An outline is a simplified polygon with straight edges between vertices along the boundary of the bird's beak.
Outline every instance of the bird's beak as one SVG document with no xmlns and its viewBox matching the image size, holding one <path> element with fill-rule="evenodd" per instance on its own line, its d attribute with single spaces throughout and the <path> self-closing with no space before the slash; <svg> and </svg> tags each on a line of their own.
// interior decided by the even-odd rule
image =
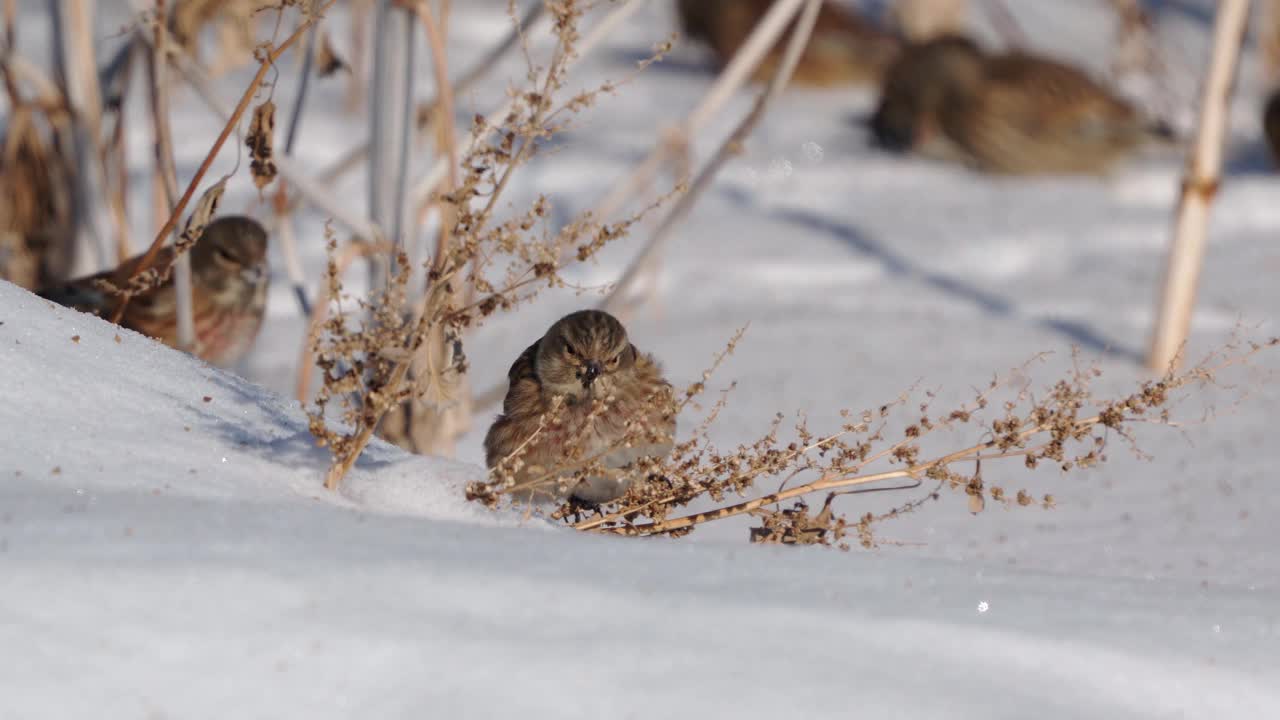
<svg viewBox="0 0 1280 720">
<path fill-rule="evenodd" d="M 592 360 L 587 362 L 584 368 L 583 375 L 583 380 L 584 386 L 588 386 L 601 374 L 603 369 L 601 364 L 597 361 Z"/>
</svg>

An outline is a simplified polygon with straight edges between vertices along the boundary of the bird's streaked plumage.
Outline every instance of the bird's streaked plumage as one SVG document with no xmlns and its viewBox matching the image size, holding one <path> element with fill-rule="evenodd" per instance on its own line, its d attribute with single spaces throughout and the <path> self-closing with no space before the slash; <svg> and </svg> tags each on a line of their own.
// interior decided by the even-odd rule
<svg viewBox="0 0 1280 720">
<path fill-rule="evenodd" d="M 260 329 L 265 308 L 268 279 L 266 230 L 252 218 L 228 215 L 211 221 L 189 252 L 193 284 L 193 316 L 195 324 L 195 355 L 215 364 L 230 365 L 239 360 L 250 348 Z M 118 268 L 43 290 L 41 296 L 63 305 L 110 319 L 122 300 L 98 286 L 99 279 L 122 287 L 142 259 L 141 254 L 124 262 Z M 120 321 L 120 325 L 177 347 L 176 294 L 171 274 L 160 286 L 131 298 Z M 173 252 L 170 246 L 160 252 L 157 264 L 168 264 Z"/>
<path fill-rule="evenodd" d="M 502 413 L 490 428 L 485 439 L 486 461 L 489 468 L 509 468 L 517 483 L 526 483 L 548 476 L 549 481 L 513 494 L 520 499 L 538 502 L 562 499 L 570 494 L 589 502 L 606 502 L 623 494 L 634 478 L 627 471 L 638 458 L 665 456 L 672 448 L 676 420 L 671 388 L 653 357 L 637 350 L 616 318 L 602 311 L 584 310 L 563 317 L 518 357 L 508 372 L 509 386 Z M 611 474 L 574 480 L 571 488 L 565 479 L 588 458 L 597 458 Z"/>
</svg>

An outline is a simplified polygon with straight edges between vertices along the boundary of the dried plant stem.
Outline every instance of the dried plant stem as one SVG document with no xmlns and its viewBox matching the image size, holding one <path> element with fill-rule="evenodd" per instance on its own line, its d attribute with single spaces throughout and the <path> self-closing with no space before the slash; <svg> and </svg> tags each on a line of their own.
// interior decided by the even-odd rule
<svg viewBox="0 0 1280 720">
<path fill-rule="evenodd" d="M 360 238 L 371 241 L 380 238 L 380 233 L 372 222 L 351 210 L 349 205 L 332 196 L 324 187 L 326 181 L 322 178 L 317 180 L 310 171 L 301 167 L 289 157 L 282 155 L 274 158 L 279 174 L 288 180 L 296 198 L 304 197 L 319 209 Z M 209 108 L 226 122 L 230 122 L 231 114 L 222 104 L 203 70 L 184 55 L 171 53 L 170 57 L 187 83 L 193 88 Z M 295 209 L 291 199 L 290 212 Z"/>
<path fill-rule="evenodd" d="M 101 201 L 106 180 L 103 164 L 101 95 L 94 51 L 94 3 L 87 0 L 59 0 L 49 4 L 53 25 L 55 56 L 65 92 L 61 93 L 70 109 L 72 121 L 68 141 L 73 146 L 76 165 L 74 199 L 77 244 L 90 251 L 77 253 L 75 273 L 95 270 L 109 264 L 113 254 L 110 249 L 107 216 Z"/>
<path fill-rule="evenodd" d="M 293 220 L 289 208 L 287 180 L 282 179 L 278 183 L 273 204 L 280 243 L 284 255 L 286 272 L 292 285 L 299 311 L 303 317 L 311 316 L 311 308 L 307 293 L 295 234 L 293 230 Z M 303 62 L 300 69 L 298 88 L 285 137 L 284 156 L 291 156 L 298 136 L 309 88 L 319 34 L 317 27 L 309 31 Z"/>
<path fill-rule="evenodd" d="M 325 0 L 322 6 L 312 15 L 306 18 L 287 39 L 270 50 L 262 60 L 254 77 L 231 116 L 175 206 L 173 211 L 134 270 L 135 276 L 148 269 L 164 244 L 166 236 L 173 232 L 181 215 L 225 142 L 237 126 L 269 70 L 290 47 L 308 31 L 337 0 Z M 112 318 L 112 322 L 118 322 L 127 306 L 127 295 L 122 300 Z"/>
<path fill-rule="evenodd" d="M 602 310 L 618 315 L 626 316 L 623 300 L 654 260 L 661 245 L 670 235 L 673 228 L 686 217 L 703 193 L 730 158 L 739 153 L 742 145 L 760 122 L 770 105 L 781 93 L 788 83 L 808 42 L 821 5 L 821 0 L 808 0 L 791 35 L 782 60 L 766 88 L 760 95 L 751 109 L 720 146 L 691 185 L 651 235 L 648 241 L 599 306 Z"/>
<path fill-rule="evenodd" d="M 297 381 L 295 387 L 295 395 L 301 405 L 305 405 L 309 398 L 312 374 L 315 367 L 314 355 L 315 345 L 328 314 L 329 307 L 333 299 L 329 294 L 328 282 L 322 282 L 318 291 L 316 300 L 309 315 L 308 330 L 299 353 Z M 334 274 L 340 278 L 347 271 L 355 259 L 372 257 L 390 252 L 391 247 L 385 243 L 373 244 L 360 240 L 356 240 L 344 246 L 334 260 Z"/>
<path fill-rule="evenodd" d="M 1220 0 L 1215 21 L 1213 52 L 1201 100 L 1196 142 L 1190 154 L 1176 211 L 1174 236 L 1168 259 L 1155 328 L 1147 363 L 1150 369 L 1161 372 L 1176 364 L 1189 332 L 1206 239 L 1210 207 L 1220 182 L 1229 101 L 1249 9 L 1249 0 Z"/>
<path fill-rule="evenodd" d="M 714 510 L 641 525 L 604 528 L 600 527 L 608 519 L 602 518 L 576 524 L 575 529 L 626 535 L 647 535 L 662 534 L 729 517 L 749 513 L 760 508 L 810 494 L 854 487 L 900 478 L 921 479 L 932 469 L 945 467 L 954 463 L 985 459 L 1024 457 L 1046 448 L 1046 444 L 985 457 L 981 452 L 1000 446 L 1000 441 L 995 439 L 900 469 L 869 474 L 845 474 L 825 475 L 811 482 Z M 1033 424 L 1017 434 L 1018 438 L 1025 440 L 1054 429 L 1051 423 Z M 1077 432 L 1103 423 L 1101 414 L 1076 421 L 1074 428 Z"/>
<path fill-rule="evenodd" d="M 177 181 L 170 122 L 168 86 L 165 57 L 165 23 L 167 18 L 165 0 L 156 0 L 155 39 L 148 66 L 149 92 L 151 103 L 154 137 L 155 168 L 164 196 L 164 213 L 172 213 L 177 197 Z M 174 276 L 177 346 L 185 350 L 193 349 L 195 340 L 191 268 L 189 256 L 184 252 L 177 259 L 173 267 Z"/>
<path fill-rule="evenodd" d="M 1280 82 L 1280 0 L 1263 0 L 1262 22 L 1258 44 L 1262 59 L 1263 76 L 1267 85 L 1274 86 Z"/>
</svg>

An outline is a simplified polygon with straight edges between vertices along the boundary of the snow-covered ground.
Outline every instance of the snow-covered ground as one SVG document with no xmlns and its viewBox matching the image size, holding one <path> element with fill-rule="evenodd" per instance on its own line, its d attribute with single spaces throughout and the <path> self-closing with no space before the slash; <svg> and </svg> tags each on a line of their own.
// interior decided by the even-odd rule
<svg viewBox="0 0 1280 720">
<path fill-rule="evenodd" d="M 968 513 L 962 499 L 949 497 L 881 528 L 891 546 L 847 553 L 748 546 L 742 523 L 708 528 L 682 541 L 632 541 L 581 536 L 465 503 L 460 486 L 480 475 L 482 416 L 453 461 L 415 457 L 375 444 L 337 496 L 319 488 L 328 454 L 314 445 L 291 394 L 302 327 L 285 282 L 274 284 L 266 332 L 238 378 L 10 286 L 0 292 L 0 717 L 577 717 L 581 716 L 1199 718 L 1280 716 L 1280 497 L 1275 492 L 1276 357 L 1229 378 L 1251 390 L 1209 388 L 1179 409 L 1190 420 L 1212 406 L 1218 417 L 1180 430 L 1141 428 L 1144 461 L 1115 446 L 1109 464 L 1075 475 L 984 467 L 988 480 L 1057 496 L 1059 508 Z M 876 407 L 917 382 L 951 401 L 1040 351 L 1055 353 L 1035 376 L 1051 382 L 1077 345 L 1105 371 L 1100 387 L 1121 391 L 1140 378 L 1181 162 L 1174 149 L 1154 149 L 1107 179 L 997 179 L 868 150 L 859 119 L 873 102 L 865 91 L 789 92 L 667 247 L 657 299 L 628 324 L 637 345 L 660 356 L 675 383 L 694 380 L 737 327 L 751 328 L 713 384 L 740 383 L 713 435 L 726 444 L 757 438 L 775 412 L 806 413 L 815 428 L 836 422 L 838 409 Z M 1230 172 L 1218 197 L 1190 355 L 1218 346 L 1239 323 L 1258 336 L 1278 333 L 1272 316 L 1280 305 L 1280 181 L 1262 157 L 1256 131 L 1262 90 L 1250 55 L 1233 110 Z M 581 117 L 571 134 L 517 177 L 512 204 L 548 193 L 560 222 L 586 207 L 696 101 L 710 81 L 702 53 L 686 47 Z M 1041 48 L 1103 70 L 1110 27 L 1104 3 L 1008 2 Z M 484 327 L 467 345 L 475 385 L 498 382 L 513 358 L 556 316 L 597 299 L 564 291 Z M 341 83 L 321 81 L 299 145 L 302 162 L 320 168 L 363 133 L 363 120 L 341 113 Z M 655 1 L 577 74 L 581 87 L 619 75 L 672 25 L 665 2 Z M 1201 67 L 1212 2 L 1165 3 L 1159 32 L 1188 73 Z M 458 68 L 503 32 L 492 1 L 457 3 L 452 39 Z M 220 126 L 193 97 L 179 92 L 178 176 L 186 181 Z M 586 286 L 611 282 L 646 234 L 646 228 L 574 276 Z M 149 227 L 149 146 L 142 130 L 133 142 L 136 225 Z M 20 48 L 35 56 L 48 38 L 39 4 L 25 4 Z M 243 171 L 232 180 L 223 208 L 267 215 Z M 491 109 L 517 62 L 462 102 L 460 117 Z M 310 276 L 323 265 L 319 213 L 299 223 Z M 751 100 L 745 94 L 694 149 L 704 155 Z M 333 189 L 363 210 L 363 180 L 353 175 Z M 228 99 L 249 79 L 242 71 L 219 83 Z M 277 99 L 292 96 L 293 66 L 285 64 Z M 851 515 L 889 500 L 843 499 Z M 1196 85 L 1189 74 L 1173 84 L 1189 101 Z M 238 150 L 228 147 L 213 172 L 230 170 Z"/>
</svg>

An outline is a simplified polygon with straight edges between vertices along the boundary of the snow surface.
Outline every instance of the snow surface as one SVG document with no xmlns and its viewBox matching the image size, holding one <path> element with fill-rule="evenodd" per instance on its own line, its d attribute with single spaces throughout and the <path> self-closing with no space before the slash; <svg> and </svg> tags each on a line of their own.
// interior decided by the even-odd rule
<svg viewBox="0 0 1280 720">
<path fill-rule="evenodd" d="M 846 553 L 748 546 L 743 523 L 707 528 L 682 541 L 590 538 L 465 503 L 460 487 L 480 475 L 481 416 L 454 461 L 414 457 L 375 443 L 337 496 L 319 489 L 328 454 L 314 445 L 291 392 L 302 329 L 285 282 L 274 283 L 264 337 L 237 376 L 0 284 L 0 717 L 640 717 L 1171 718 L 1280 717 L 1280 496 L 1276 492 L 1276 358 L 1228 378 L 1251 390 L 1210 388 L 1179 409 L 1190 420 L 1213 407 L 1219 416 L 1179 430 L 1140 428 L 1146 462 L 1114 447 L 1108 465 L 1073 475 L 984 467 L 989 481 L 1057 496 L 1059 509 L 988 510 L 975 518 L 952 496 L 881 528 L 884 548 Z M 666 249 L 657 300 L 628 324 L 637 345 L 660 356 L 675 383 L 694 380 L 735 329 L 750 322 L 748 334 L 713 384 L 740 383 L 713 435 L 727 445 L 758 437 L 776 411 L 807 414 L 814 428 L 835 423 L 839 408 L 877 407 L 917 381 L 948 403 L 1042 350 L 1055 353 L 1034 375 L 1048 383 L 1068 364 L 1072 344 L 1100 363 L 1103 389 L 1122 391 L 1139 379 L 1181 163 L 1175 150 L 1155 148 L 1107 179 L 1000 179 L 873 152 L 856 120 L 871 109 L 868 92 L 789 92 Z M 1271 174 L 1257 142 L 1260 85 L 1250 59 L 1232 115 L 1232 163 L 1218 200 L 1191 344 L 1193 357 L 1221 343 L 1238 323 L 1259 336 L 1276 333 L 1280 177 Z M 581 117 L 571 133 L 516 178 L 512 206 L 546 192 L 563 223 L 648 150 L 656 132 L 693 106 L 709 81 L 703 54 L 687 47 Z M 1009 2 L 1040 47 L 1103 70 L 1110 26 L 1103 3 Z M 562 292 L 485 327 L 467 345 L 474 383 L 487 388 L 549 321 L 597 298 Z M 363 122 L 341 112 L 341 83 L 321 82 L 303 128 L 300 160 L 317 169 L 347 149 Z M 580 87 L 620 75 L 671 27 L 666 2 L 655 3 L 580 70 Z M 1201 66 L 1212 2 L 1164 3 L 1159 33 L 1187 70 Z M 177 93 L 179 177 L 188 179 L 220 126 L 192 96 Z M 456 3 L 452 42 L 458 68 L 504 31 L 488 19 L 500 2 Z M 149 227 L 149 139 L 140 128 L 131 139 L 134 225 Z M 574 276 L 584 286 L 609 283 L 646 235 L 645 229 Z M 490 109 L 522 67 L 516 61 L 461 103 L 460 116 Z M 48 42 L 40 4 L 24 3 L 20 49 L 36 58 Z M 322 267 L 321 216 L 309 212 L 298 226 L 311 278 Z M 233 178 L 223 208 L 267 215 L 244 172 Z M 745 93 L 694 149 L 704 155 L 751 100 Z M 363 181 L 353 175 L 333 188 L 362 209 Z M 104 49 L 126 16 L 104 2 Z M 250 76 L 240 71 L 219 82 L 226 98 L 236 95 Z M 845 498 L 853 515 L 894 500 Z M 1194 74 L 1174 78 L 1183 102 L 1194 96 Z M 213 171 L 229 171 L 239 150 L 229 144 Z M 286 64 L 279 82 L 290 98 L 293 74 Z"/>
</svg>

